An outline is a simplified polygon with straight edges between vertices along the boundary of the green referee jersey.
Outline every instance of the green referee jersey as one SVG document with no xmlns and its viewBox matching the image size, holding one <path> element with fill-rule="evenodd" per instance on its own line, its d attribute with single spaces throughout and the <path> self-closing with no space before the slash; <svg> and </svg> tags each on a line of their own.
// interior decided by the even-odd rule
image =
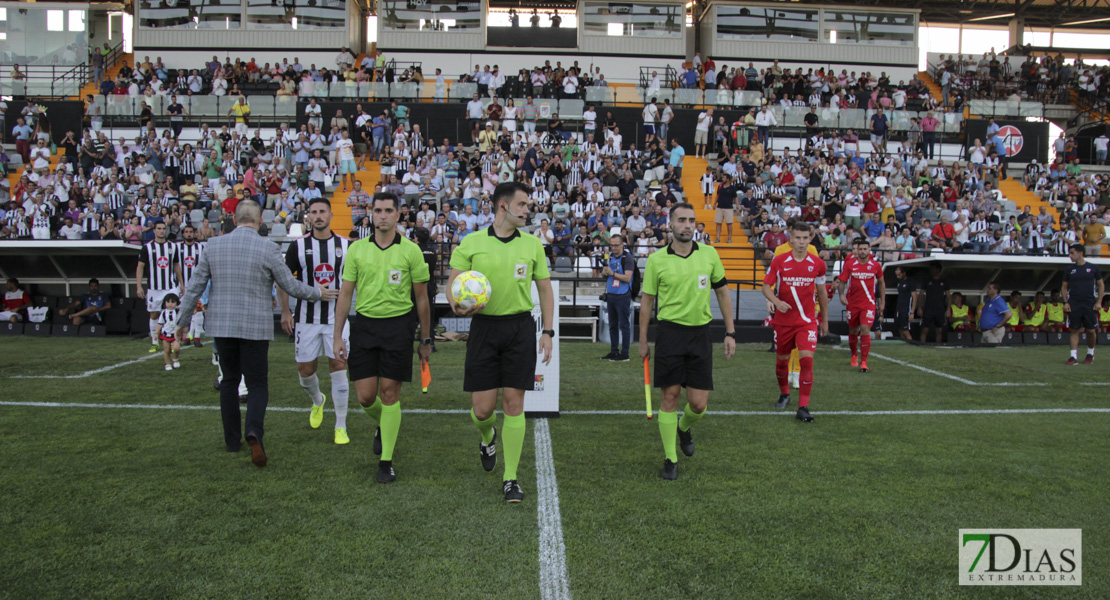
<svg viewBox="0 0 1110 600">
<path fill-rule="evenodd" d="M 534 306 L 531 294 L 531 284 L 533 280 L 549 279 L 550 275 L 542 243 L 533 235 L 522 236 L 517 229 L 508 239 L 495 236 L 492 225 L 484 231 L 479 231 L 466 236 L 452 254 L 450 261 L 451 268 L 461 271 L 474 270 L 482 273 L 489 279 L 491 286 L 490 300 L 480 314 L 495 316 L 516 314 L 531 311 Z"/>
<path fill-rule="evenodd" d="M 723 264 L 716 250 L 712 246 L 700 245 L 695 242 L 689 255 L 685 257 L 676 254 L 672 246 L 668 245 L 665 250 L 655 252 L 649 256 L 643 278 L 642 292 L 656 296 L 658 319 L 686 326 L 699 326 L 707 324 L 712 320 L 709 297 L 712 290 L 727 285 Z"/>
<path fill-rule="evenodd" d="M 412 295 L 412 283 L 429 282 L 430 275 L 421 250 L 418 245 L 398 233 L 386 248 L 378 246 L 373 236 L 358 240 L 349 246 L 343 267 L 342 280 L 356 283 L 357 296 L 356 311 L 362 315 L 374 318 L 387 318 L 399 316 L 410 312 L 413 306 Z"/>
</svg>

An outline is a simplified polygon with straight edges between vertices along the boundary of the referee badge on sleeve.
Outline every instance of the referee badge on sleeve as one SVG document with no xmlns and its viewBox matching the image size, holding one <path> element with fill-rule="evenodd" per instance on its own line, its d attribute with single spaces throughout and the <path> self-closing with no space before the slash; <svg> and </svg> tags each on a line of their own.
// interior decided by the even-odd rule
<svg viewBox="0 0 1110 600">
<path fill-rule="evenodd" d="M 698 289 L 708 289 L 709 285 L 709 275 L 698 275 Z"/>
<path fill-rule="evenodd" d="M 389 273 L 389 283 L 394 285 L 398 285 L 402 283 L 402 274 L 401 270 L 391 269 Z"/>
</svg>

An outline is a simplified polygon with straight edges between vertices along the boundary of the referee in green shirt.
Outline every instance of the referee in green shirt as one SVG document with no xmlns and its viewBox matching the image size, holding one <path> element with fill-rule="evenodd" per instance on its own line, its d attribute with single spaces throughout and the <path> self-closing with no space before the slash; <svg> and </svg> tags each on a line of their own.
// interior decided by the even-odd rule
<svg viewBox="0 0 1110 600">
<path fill-rule="evenodd" d="M 430 308 L 426 288 L 430 275 L 420 247 L 397 232 L 400 200 L 394 193 L 382 192 L 372 197 L 373 236 L 361 239 L 350 245 L 343 264 L 342 285 L 335 310 L 335 329 L 333 345 L 336 356 L 347 360 L 349 373 L 364 411 L 379 423 L 373 450 L 381 455 L 377 476 L 377 482 L 388 483 L 395 479 L 392 458 L 401 422 L 400 394 L 402 382 L 411 382 L 414 329 L 413 311 L 414 299 L 420 324 L 421 339 L 418 352 L 422 361 L 429 358 L 431 346 Z M 343 331 L 356 289 L 358 299 L 349 330 L 350 351 L 345 348 Z"/>
<path fill-rule="evenodd" d="M 497 185 L 493 193 L 494 223 L 489 227 L 466 236 L 451 256 L 448 290 L 460 273 L 471 269 L 483 273 L 491 283 L 490 301 L 480 310 L 463 310 L 448 293 L 451 309 L 461 317 L 473 316 L 467 344 L 464 377 L 464 390 L 472 393 L 472 419 L 481 434 L 480 457 L 483 468 L 491 472 L 496 464 L 496 408 L 498 389 L 502 390 L 503 424 L 501 430 L 505 449 L 503 491 L 506 502 L 517 503 L 524 498 L 516 477 L 526 429 L 523 405 L 525 391 L 534 387 L 537 352 L 536 335 L 537 325 L 531 315 L 534 305 L 531 294 L 533 280 L 538 288 L 542 318 L 539 346 L 545 364 L 549 363 L 552 353 L 554 299 L 544 249 L 538 237 L 519 233 L 527 222 L 530 188 L 522 183 L 508 182 Z"/>
<path fill-rule="evenodd" d="M 648 258 L 642 285 L 639 352 L 641 360 L 649 356 L 648 329 L 653 309 L 658 298 L 658 321 L 654 375 L 655 387 L 662 388 L 662 400 L 658 415 L 658 421 L 666 459 L 661 476 L 672 481 L 677 478 L 676 432 L 684 455 L 692 456 L 695 448 L 690 427 L 705 414 L 709 392 L 713 389 L 710 291 L 716 295 L 725 325 L 724 351 L 726 360 L 735 352 L 735 335 L 732 304 L 722 263 L 715 248 L 692 242 L 697 222 L 694 207 L 687 202 L 672 206 L 669 217 L 674 241 Z M 676 415 L 682 386 L 686 388 L 687 403 L 680 421 Z"/>
</svg>

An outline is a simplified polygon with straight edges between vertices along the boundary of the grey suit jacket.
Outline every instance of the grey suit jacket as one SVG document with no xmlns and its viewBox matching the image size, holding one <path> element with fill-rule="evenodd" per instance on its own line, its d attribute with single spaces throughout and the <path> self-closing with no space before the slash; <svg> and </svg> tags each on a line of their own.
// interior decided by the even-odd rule
<svg viewBox="0 0 1110 600">
<path fill-rule="evenodd" d="M 285 263 L 276 244 L 260 236 L 250 227 L 242 226 L 225 235 L 209 239 L 182 299 L 181 312 L 176 326 L 187 328 L 199 298 L 210 280 L 211 287 L 204 327 L 207 336 L 215 338 L 235 338 L 251 340 L 272 340 L 274 329 L 272 290 L 274 282 L 290 295 L 308 301 L 320 300 L 320 291 L 295 279 Z"/>
</svg>

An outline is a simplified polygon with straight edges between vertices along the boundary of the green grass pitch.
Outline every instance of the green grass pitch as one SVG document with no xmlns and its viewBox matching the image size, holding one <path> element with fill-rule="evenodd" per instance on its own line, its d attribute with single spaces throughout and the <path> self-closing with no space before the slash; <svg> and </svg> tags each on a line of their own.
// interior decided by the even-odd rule
<svg viewBox="0 0 1110 600">
<path fill-rule="evenodd" d="M 1106 381 L 1105 365 L 1065 367 L 1066 350 L 1055 347 L 956 350 L 876 343 L 874 353 L 979 383 L 1043 383 L 1039 386 L 972 385 L 873 356 L 868 375 L 848 367 L 848 353 L 823 347 L 817 353 L 812 406 L 817 422 L 805 426 L 787 415 L 768 415 L 777 396 L 772 354 L 764 347 L 743 346 L 726 362 L 718 344 L 709 413 L 695 428 L 696 455 L 680 458 L 678 482 L 660 480 L 662 453 L 657 424 L 644 418 L 641 365 L 599 361 L 607 346 L 563 342 L 561 417 L 550 421 L 570 594 L 576 598 L 1110 598 L 1110 503 L 1106 498 L 1109 413 L 846 415 L 828 411 L 1105 408 L 1110 388 L 1080 384 Z M 0 405 L 0 598 L 540 598 L 534 424 L 530 421 L 520 476 L 527 497 L 521 505 L 506 505 L 500 497 L 500 468 L 488 475 L 478 465 L 476 431 L 465 414 L 405 414 L 395 460 L 399 480 L 388 486 L 373 482 L 377 459 L 371 451 L 372 421 L 351 402 L 348 447 L 331 443 L 332 413 L 318 431 L 308 427 L 308 402 L 297 383 L 291 343 L 283 339 L 271 344 L 270 406 L 303 410 L 267 414 L 267 469 L 224 451 L 209 349 L 185 349 L 180 372 L 165 373 L 159 357 L 76 379 L 22 379 L 18 375 L 74 375 L 145 356 L 148 345 L 136 340 L 0 338 L 2 401 L 207 406 L 205 410 Z M 957 570 L 959 528 L 1082 528 L 1085 580 L 1079 588 L 960 588 Z M 433 384 L 427 396 L 413 383 L 402 392 L 403 408 L 468 410 L 469 399 L 461 390 L 463 344 L 443 343 L 432 358 Z M 639 411 L 616 415 L 572 414 L 592 410 Z"/>
</svg>

